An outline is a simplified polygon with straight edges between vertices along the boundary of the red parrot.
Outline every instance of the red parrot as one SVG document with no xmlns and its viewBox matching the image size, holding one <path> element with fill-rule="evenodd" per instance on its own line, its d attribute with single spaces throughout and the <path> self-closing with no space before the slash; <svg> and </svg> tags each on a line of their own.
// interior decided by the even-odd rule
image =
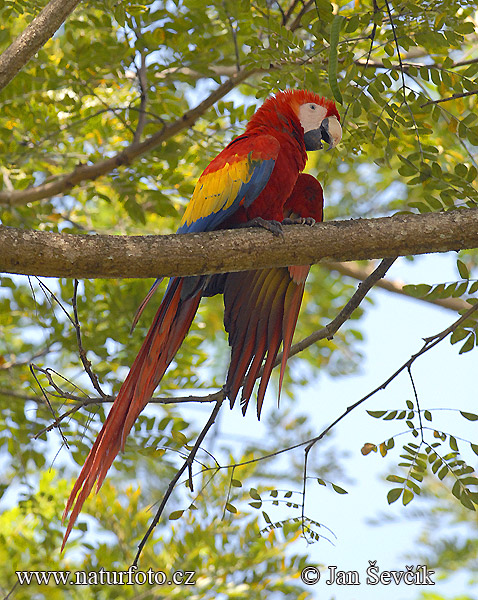
<svg viewBox="0 0 478 600">
<path fill-rule="evenodd" d="M 232 406 L 245 377 L 242 399 L 244 413 L 263 358 L 267 355 L 258 395 L 258 417 L 275 357 L 283 340 L 284 358 L 281 365 L 280 384 L 283 377 L 309 266 L 298 266 L 221 275 L 170 278 L 168 287 L 140 350 L 74 485 L 63 515 L 63 522 L 73 507 L 62 545 L 62 551 L 85 500 L 96 482 L 97 493 L 117 453 L 124 448 L 125 440 L 136 419 L 148 402 L 187 334 L 202 297 L 223 293 L 225 305 L 224 321 L 232 351 L 225 389 Z M 308 175 L 299 175 L 306 165 L 307 151 L 321 149 L 323 140 L 333 148 L 341 139 L 340 117 L 334 103 L 306 90 L 286 90 L 268 98 L 251 118 L 244 133 L 235 139 L 214 159 L 200 176 L 177 233 L 201 232 L 236 226 L 246 223 L 265 225 L 270 221 L 277 228 L 286 216 L 296 222 L 322 220 L 322 190 L 318 181 Z M 158 286 L 157 280 L 140 307 L 133 325 Z"/>
</svg>

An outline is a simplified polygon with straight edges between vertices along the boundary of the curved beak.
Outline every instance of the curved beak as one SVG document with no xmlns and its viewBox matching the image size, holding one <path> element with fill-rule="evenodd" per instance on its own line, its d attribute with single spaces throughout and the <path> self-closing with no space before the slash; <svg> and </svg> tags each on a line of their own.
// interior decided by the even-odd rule
<svg viewBox="0 0 478 600">
<path fill-rule="evenodd" d="M 305 146 L 307 151 L 312 151 L 324 148 L 322 142 L 326 142 L 329 146 L 328 150 L 334 148 L 340 141 L 342 137 L 342 129 L 339 121 L 335 116 L 331 116 L 324 119 L 318 129 L 315 129 L 305 132 L 304 137 Z"/>
</svg>

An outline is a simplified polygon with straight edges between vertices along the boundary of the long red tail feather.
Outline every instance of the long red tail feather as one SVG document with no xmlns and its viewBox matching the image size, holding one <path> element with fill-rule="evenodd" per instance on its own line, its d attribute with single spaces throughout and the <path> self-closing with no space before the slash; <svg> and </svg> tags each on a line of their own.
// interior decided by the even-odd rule
<svg viewBox="0 0 478 600">
<path fill-rule="evenodd" d="M 181 299 L 183 280 L 178 278 L 172 281 L 158 310 L 141 348 L 121 388 L 88 456 L 70 495 L 63 516 L 63 523 L 73 507 L 62 545 L 62 551 L 85 500 L 95 484 L 97 493 L 110 467 L 119 451 L 124 449 L 126 438 L 136 419 L 149 401 L 155 389 L 186 336 L 197 310 L 201 297 L 201 290 L 185 300 Z"/>
</svg>

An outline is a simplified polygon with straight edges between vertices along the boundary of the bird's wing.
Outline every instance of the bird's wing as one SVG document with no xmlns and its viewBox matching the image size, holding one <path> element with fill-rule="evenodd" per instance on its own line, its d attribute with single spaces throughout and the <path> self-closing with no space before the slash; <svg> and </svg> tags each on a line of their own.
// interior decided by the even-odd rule
<svg viewBox="0 0 478 600">
<path fill-rule="evenodd" d="M 240 206 L 249 207 L 263 190 L 267 183 L 273 170 L 280 147 L 279 143 L 273 136 L 267 135 L 252 136 L 244 135 L 237 138 L 226 147 L 209 165 L 199 179 L 191 199 L 187 207 L 177 233 L 190 233 L 215 230 L 225 220 L 231 218 Z"/>
</svg>

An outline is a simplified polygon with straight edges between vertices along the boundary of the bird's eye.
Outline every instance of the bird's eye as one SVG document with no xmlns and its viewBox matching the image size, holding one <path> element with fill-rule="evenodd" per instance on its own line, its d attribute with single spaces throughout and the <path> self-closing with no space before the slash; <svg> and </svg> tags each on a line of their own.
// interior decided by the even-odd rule
<svg viewBox="0 0 478 600">
<path fill-rule="evenodd" d="M 316 108 L 316 105 L 314 104 L 310 104 L 310 108 L 313 110 L 317 109 Z"/>
</svg>

